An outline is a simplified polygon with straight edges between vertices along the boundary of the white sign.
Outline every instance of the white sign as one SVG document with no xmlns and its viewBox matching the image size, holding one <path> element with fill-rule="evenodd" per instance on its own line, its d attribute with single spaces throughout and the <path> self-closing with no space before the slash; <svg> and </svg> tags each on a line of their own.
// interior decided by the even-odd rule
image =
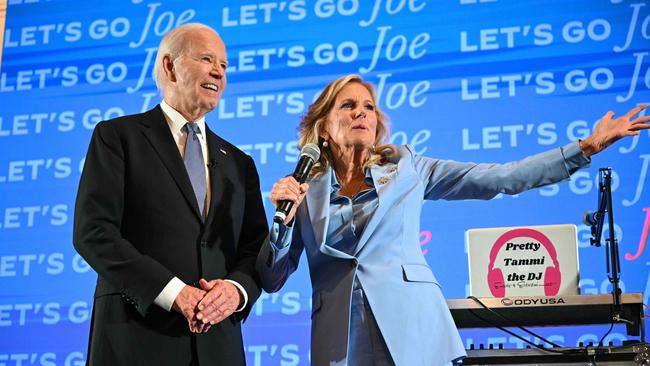
<svg viewBox="0 0 650 366">
<path fill-rule="evenodd" d="M 566 224 L 560 225 L 474 229 L 466 231 L 470 277 L 470 291 L 474 297 L 537 296 L 577 295 L 579 290 L 578 284 L 579 280 L 578 262 L 577 231 L 575 225 Z"/>
</svg>

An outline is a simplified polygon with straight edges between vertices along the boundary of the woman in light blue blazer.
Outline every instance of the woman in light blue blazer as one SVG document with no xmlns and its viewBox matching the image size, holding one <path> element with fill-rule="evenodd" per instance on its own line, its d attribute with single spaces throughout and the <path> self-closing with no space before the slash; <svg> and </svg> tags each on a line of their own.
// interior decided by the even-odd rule
<svg viewBox="0 0 650 366">
<path fill-rule="evenodd" d="M 568 179 L 572 173 L 590 163 L 589 157 L 624 136 L 638 134 L 638 130 L 650 128 L 650 117 L 632 118 L 647 106 L 637 107 L 621 118 L 613 119 L 613 112 L 606 113 L 590 138 L 508 164 L 475 164 L 440 160 L 419 156 L 408 146 L 379 145 L 387 136 L 385 117 L 378 107 L 373 87 L 355 75 L 348 75 L 329 84 L 309 109 L 300 126 L 300 147 L 310 143 L 321 145 L 321 155 L 311 171 L 307 182 L 301 185 L 292 177 L 283 178 L 272 187 L 271 198 L 276 205 L 279 200 L 290 200 L 296 203 L 283 224 L 274 224 L 256 262 L 265 291 L 277 292 L 296 268 L 302 252 L 306 251 L 313 291 L 311 359 L 313 365 L 389 365 L 420 366 L 445 365 L 464 356 L 465 350 L 451 316 L 439 284 L 423 256 L 419 245 L 420 215 L 423 200 L 489 199 L 500 193 L 512 194 Z"/>
</svg>

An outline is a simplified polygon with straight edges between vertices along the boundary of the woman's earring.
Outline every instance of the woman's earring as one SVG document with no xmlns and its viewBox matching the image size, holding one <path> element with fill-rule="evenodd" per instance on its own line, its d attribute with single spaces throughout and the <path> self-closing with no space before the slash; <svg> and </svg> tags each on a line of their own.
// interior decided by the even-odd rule
<svg viewBox="0 0 650 366">
<path fill-rule="evenodd" d="M 327 147 L 329 146 L 328 142 L 326 139 L 322 144 L 322 146 L 326 148 Z"/>
</svg>

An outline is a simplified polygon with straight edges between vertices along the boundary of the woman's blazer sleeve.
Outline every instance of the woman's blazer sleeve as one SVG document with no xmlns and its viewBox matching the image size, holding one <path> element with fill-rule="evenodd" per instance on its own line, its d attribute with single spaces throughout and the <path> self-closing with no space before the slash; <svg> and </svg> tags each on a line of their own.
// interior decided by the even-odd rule
<svg viewBox="0 0 650 366">
<path fill-rule="evenodd" d="M 524 158 L 524 159 L 503 164 L 485 163 L 469 163 L 435 159 L 421 156 L 414 153 L 413 148 L 409 146 L 404 147 L 405 157 L 410 160 L 424 187 L 424 199 L 434 200 L 439 199 L 451 200 L 470 199 L 490 199 L 501 193 L 508 194 L 517 194 L 527 190 L 559 182 L 568 179 L 572 173 L 581 168 L 589 165 L 590 159 L 584 156 L 577 141 L 558 148 Z"/>
</svg>

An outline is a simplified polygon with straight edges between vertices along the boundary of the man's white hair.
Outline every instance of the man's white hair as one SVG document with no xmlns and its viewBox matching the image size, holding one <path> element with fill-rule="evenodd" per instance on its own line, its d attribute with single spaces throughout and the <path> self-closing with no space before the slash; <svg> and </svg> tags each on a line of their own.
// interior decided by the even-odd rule
<svg viewBox="0 0 650 366">
<path fill-rule="evenodd" d="M 154 78 L 157 88 L 162 91 L 166 81 L 164 72 L 163 59 L 168 54 L 172 62 L 178 57 L 182 55 L 185 51 L 189 49 L 192 39 L 190 33 L 195 30 L 206 29 L 211 31 L 218 35 L 216 31 L 207 25 L 199 23 L 187 23 L 173 29 L 164 36 L 159 45 L 154 65 Z"/>
</svg>

